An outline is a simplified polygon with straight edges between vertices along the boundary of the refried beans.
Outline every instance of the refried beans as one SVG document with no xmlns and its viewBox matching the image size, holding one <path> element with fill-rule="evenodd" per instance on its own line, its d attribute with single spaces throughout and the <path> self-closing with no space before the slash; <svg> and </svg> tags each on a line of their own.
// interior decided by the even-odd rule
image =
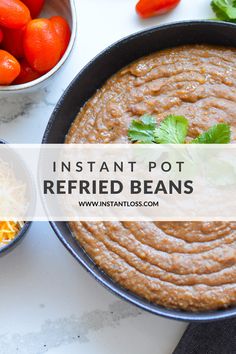
<svg viewBox="0 0 236 354">
<path fill-rule="evenodd" d="M 71 222 L 70 227 L 80 244 L 99 267 L 115 281 L 125 288 L 153 303 L 171 308 L 193 311 L 204 311 L 228 307 L 236 304 L 236 223 L 212 222 Z M 183 115 L 189 120 L 189 138 L 194 138 L 213 125 L 222 122 L 229 123 L 232 131 L 232 141 L 236 140 L 236 49 L 203 45 L 191 45 L 161 51 L 136 61 L 120 71 L 108 80 L 82 108 L 71 127 L 66 138 L 66 143 L 128 143 L 127 129 L 132 119 L 136 119 L 145 114 L 150 114 L 156 117 L 157 122 L 162 121 L 168 114 Z"/>
</svg>

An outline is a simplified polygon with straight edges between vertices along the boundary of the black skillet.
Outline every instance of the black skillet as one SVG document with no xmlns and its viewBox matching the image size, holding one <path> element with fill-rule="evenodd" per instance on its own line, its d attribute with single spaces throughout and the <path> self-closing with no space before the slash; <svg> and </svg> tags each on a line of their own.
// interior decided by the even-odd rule
<svg viewBox="0 0 236 354">
<path fill-rule="evenodd" d="M 236 25 L 226 23 L 211 21 L 188 21 L 165 25 L 150 29 L 130 36 L 116 43 L 105 50 L 89 63 L 75 78 L 69 86 L 59 101 L 52 115 L 45 132 L 43 143 L 63 143 L 70 126 L 80 109 L 85 103 L 106 80 L 120 69 L 135 60 L 143 56 L 162 49 L 187 44 L 210 44 L 236 47 Z M 51 222 L 51 225 L 58 237 L 74 257 L 103 285 L 117 295 L 124 299 L 129 301 L 143 309 L 155 314 L 178 320 L 193 321 L 212 321 L 230 318 L 236 315 L 236 308 L 230 308 L 213 312 L 195 313 L 171 310 L 165 308 L 146 301 L 123 288 L 113 281 L 97 267 L 84 251 L 73 237 L 66 223 L 64 222 Z"/>
</svg>

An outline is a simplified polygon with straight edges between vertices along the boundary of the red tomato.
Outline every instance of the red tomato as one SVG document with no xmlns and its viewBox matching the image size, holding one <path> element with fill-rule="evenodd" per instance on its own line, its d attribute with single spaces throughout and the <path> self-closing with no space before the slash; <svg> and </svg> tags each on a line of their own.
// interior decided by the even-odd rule
<svg viewBox="0 0 236 354">
<path fill-rule="evenodd" d="M 21 28 L 22 27 L 28 23 L 30 19 L 30 13 L 28 8 L 19 0 L 0 0 L 0 25 L 10 28 L 15 29 Z"/>
<path fill-rule="evenodd" d="M 3 50 L 0 50 L 0 85 L 10 85 L 16 78 L 19 75 L 20 71 L 20 65 L 18 61 L 9 53 Z"/>
<path fill-rule="evenodd" d="M 3 40 L 3 32 L 1 28 L 0 29 L 0 45 Z"/>
<path fill-rule="evenodd" d="M 40 13 L 44 5 L 45 1 L 46 0 L 20 0 L 29 8 L 31 16 L 33 19 L 37 17 Z"/>
<path fill-rule="evenodd" d="M 57 34 L 60 40 L 61 44 L 61 57 L 62 57 L 66 50 L 68 46 L 70 39 L 71 33 L 70 28 L 67 22 L 63 17 L 59 16 L 54 16 L 50 18 L 51 23 L 52 23 Z"/>
<path fill-rule="evenodd" d="M 152 16 L 165 14 L 166 13 L 173 9 L 179 4 L 181 0 L 139 0 L 139 1 L 136 6 L 136 10 L 139 16 L 143 18 L 147 18 Z"/>
<path fill-rule="evenodd" d="M 26 60 L 27 59 L 22 59 L 20 63 L 21 69 L 20 73 L 14 82 L 14 84 L 21 84 L 33 81 L 41 76 L 41 74 L 32 69 Z"/>
<path fill-rule="evenodd" d="M 23 40 L 25 31 L 25 26 L 21 28 L 16 30 L 17 29 L 12 29 L 4 28 L 3 31 L 4 36 L 2 44 L 3 49 L 11 53 L 14 57 L 19 58 L 20 58 L 24 56 L 23 44 Z"/>
<path fill-rule="evenodd" d="M 46 19 L 34 19 L 27 24 L 25 33 L 24 38 L 24 49 L 25 57 L 32 68 L 40 73 L 46 73 L 55 66 L 60 59 L 61 51 L 61 43 L 59 38 L 55 30 L 53 25 L 50 20 Z"/>
</svg>

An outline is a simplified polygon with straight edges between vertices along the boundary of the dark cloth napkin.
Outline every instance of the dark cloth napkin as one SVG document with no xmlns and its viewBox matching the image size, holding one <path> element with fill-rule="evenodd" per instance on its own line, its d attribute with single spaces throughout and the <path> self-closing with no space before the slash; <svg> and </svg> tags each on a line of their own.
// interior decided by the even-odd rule
<svg viewBox="0 0 236 354">
<path fill-rule="evenodd" d="M 236 319 L 232 319 L 234 320 L 229 320 L 214 322 L 199 324 L 190 324 L 186 330 L 178 345 L 173 354 L 236 354 Z"/>
</svg>

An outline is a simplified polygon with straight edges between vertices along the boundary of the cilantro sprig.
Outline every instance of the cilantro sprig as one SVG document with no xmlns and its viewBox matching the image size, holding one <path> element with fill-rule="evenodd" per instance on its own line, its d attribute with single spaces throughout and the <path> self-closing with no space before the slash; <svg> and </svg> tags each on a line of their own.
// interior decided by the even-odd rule
<svg viewBox="0 0 236 354">
<path fill-rule="evenodd" d="M 216 20 L 224 21 L 229 22 L 236 22 L 236 0 L 212 0 L 211 3 L 212 10 L 213 10 L 216 16 Z"/>
<path fill-rule="evenodd" d="M 213 126 L 207 131 L 203 133 L 198 137 L 195 139 L 191 141 L 191 143 L 198 144 L 225 144 L 230 143 L 230 139 L 231 135 L 230 126 L 226 124 L 221 123 L 223 124 L 218 124 Z"/>
<path fill-rule="evenodd" d="M 131 140 L 134 141 L 139 141 L 139 142 L 148 144 L 149 143 L 153 143 L 154 135 L 157 125 L 156 121 L 154 117 L 147 115 L 143 115 L 140 120 L 133 120 L 129 128 L 128 134 Z"/>
<path fill-rule="evenodd" d="M 154 134 L 155 142 L 161 144 L 183 144 L 187 135 L 188 127 L 188 121 L 184 116 L 180 116 L 168 115 L 155 130 Z"/>
<path fill-rule="evenodd" d="M 158 125 L 154 117 L 149 115 L 144 115 L 138 120 L 132 120 L 128 130 L 128 136 L 131 141 L 140 143 L 149 144 L 155 143 L 160 144 L 182 144 L 186 143 L 186 139 L 188 132 L 188 120 L 183 116 L 169 115 Z M 225 144 L 230 143 L 231 135 L 230 125 L 223 123 L 212 126 L 208 131 L 204 132 L 190 142 L 194 144 Z"/>
</svg>

